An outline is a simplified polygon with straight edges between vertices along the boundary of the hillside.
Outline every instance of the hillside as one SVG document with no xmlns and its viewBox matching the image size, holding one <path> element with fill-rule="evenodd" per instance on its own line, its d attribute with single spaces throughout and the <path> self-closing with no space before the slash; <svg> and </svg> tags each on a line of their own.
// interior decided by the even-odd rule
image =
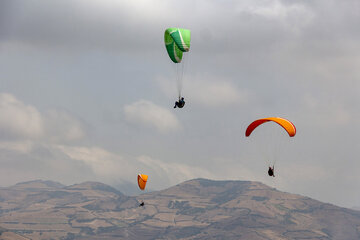
<svg viewBox="0 0 360 240">
<path fill-rule="evenodd" d="M 111 187 L 102 183 L 90 182 L 68 186 L 48 181 L 34 181 L 20 184 L 7 188 L 0 188 L 0 226 L 5 229 L 0 239 L 6 239 L 5 234 L 13 234 L 31 239 L 256 239 L 360 239 L 360 212 L 327 204 L 302 196 L 278 191 L 259 182 L 239 181 L 214 181 L 203 179 L 191 180 L 161 191 L 153 192 L 137 197 L 128 197 Z M 145 207 L 137 207 L 142 199 L 145 203 Z"/>
</svg>

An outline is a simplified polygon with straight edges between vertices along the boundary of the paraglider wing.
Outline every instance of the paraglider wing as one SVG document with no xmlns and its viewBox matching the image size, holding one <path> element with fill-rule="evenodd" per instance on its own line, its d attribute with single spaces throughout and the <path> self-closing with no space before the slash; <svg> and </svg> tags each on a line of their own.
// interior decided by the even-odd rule
<svg viewBox="0 0 360 240">
<path fill-rule="evenodd" d="M 145 189 L 148 177 L 148 175 L 140 174 L 139 174 L 137 178 L 138 181 L 138 185 L 141 190 L 144 190 Z"/>
<path fill-rule="evenodd" d="M 182 59 L 183 53 L 184 52 L 188 52 L 190 49 L 191 32 L 187 29 L 175 28 L 169 28 L 165 30 L 164 39 L 166 48 L 169 56 L 171 60 L 175 63 L 180 63 Z"/>
<path fill-rule="evenodd" d="M 265 118 L 256 120 L 249 125 L 246 130 L 245 136 L 248 137 L 249 137 L 255 128 L 262 124 L 270 121 L 274 122 L 278 124 L 286 130 L 290 137 L 291 137 L 295 136 L 296 132 L 296 128 L 294 124 L 288 120 L 283 118 L 275 117 L 271 117 L 269 118 Z"/>
</svg>

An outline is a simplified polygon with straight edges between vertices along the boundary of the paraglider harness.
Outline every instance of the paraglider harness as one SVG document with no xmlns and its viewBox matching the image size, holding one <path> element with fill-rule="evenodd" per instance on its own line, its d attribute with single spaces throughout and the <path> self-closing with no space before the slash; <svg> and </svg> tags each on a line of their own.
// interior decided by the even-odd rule
<svg viewBox="0 0 360 240">
<path fill-rule="evenodd" d="M 184 98 L 182 97 L 180 98 L 179 96 L 179 101 L 176 101 L 175 104 L 174 108 L 178 107 L 179 108 L 183 108 L 185 104 Z"/>
<path fill-rule="evenodd" d="M 273 167 L 269 166 L 268 173 L 269 176 L 275 177 L 274 172 L 274 165 Z"/>
</svg>

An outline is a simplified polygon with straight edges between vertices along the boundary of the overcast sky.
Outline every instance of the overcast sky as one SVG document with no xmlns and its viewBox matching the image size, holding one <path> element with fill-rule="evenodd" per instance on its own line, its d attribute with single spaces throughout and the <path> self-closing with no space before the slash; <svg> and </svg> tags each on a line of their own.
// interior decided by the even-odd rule
<svg viewBox="0 0 360 240">
<path fill-rule="evenodd" d="M 86 181 L 99 181 L 116 186 L 135 182 L 137 173 L 149 174 L 148 188 L 162 189 L 192 178 L 231 179 L 260 181 L 280 190 L 304 195 L 346 207 L 358 206 L 360 198 L 360 142 L 358 136 L 360 130 L 359 85 L 360 75 L 360 2 L 356 0 L 341 1 L 329 0 L 308 1 L 254 0 L 233 1 L 155 0 L 122 1 L 110 0 L 54 0 L 50 1 L 28 0 L 1 0 L 0 6 L 0 181 L 3 186 L 34 179 L 56 180 L 66 185 Z M 183 86 L 186 105 L 182 110 L 172 108 L 177 96 L 174 69 L 165 49 L 163 39 L 164 30 L 169 27 L 189 28 L 192 33 L 191 46 Z M 297 135 L 291 139 L 277 126 L 269 124 L 256 130 L 250 138 L 244 138 L 245 128 L 256 118 L 278 116 L 291 120 L 297 127 Z M 268 160 L 271 156 L 276 158 L 276 179 L 266 176 Z M 268 138 L 274 131 L 276 137 Z"/>
</svg>

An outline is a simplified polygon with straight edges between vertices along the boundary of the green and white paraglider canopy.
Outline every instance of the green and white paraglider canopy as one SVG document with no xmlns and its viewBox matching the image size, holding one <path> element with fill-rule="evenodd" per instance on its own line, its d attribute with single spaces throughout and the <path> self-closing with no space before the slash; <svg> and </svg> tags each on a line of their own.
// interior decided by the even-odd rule
<svg viewBox="0 0 360 240">
<path fill-rule="evenodd" d="M 176 77 L 178 88 L 179 99 L 180 99 L 182 88 L 182 84 L 185 68 L 184 63 L 182 63 L 183 57 L 183 52 L 189 52 L 190 48 L 191 34 L 190 30 L 186 29 L 178 28 L 169 28 L 165 30 L 164 36 L 164 40 L 167 52 L 170 58 L 175 65 Z"/>
<path fill-rule="evenodd" d="M 191 32 L 187 29 L 175 28 L 167 28 L 165 32 L 164 37 L 165 45 L 169 56 L 171 60 L 175 63 L 180 63 L 182 59 L 183 53 L 184 52 L 188 52 L 190 49 Z"/>
</svg>

